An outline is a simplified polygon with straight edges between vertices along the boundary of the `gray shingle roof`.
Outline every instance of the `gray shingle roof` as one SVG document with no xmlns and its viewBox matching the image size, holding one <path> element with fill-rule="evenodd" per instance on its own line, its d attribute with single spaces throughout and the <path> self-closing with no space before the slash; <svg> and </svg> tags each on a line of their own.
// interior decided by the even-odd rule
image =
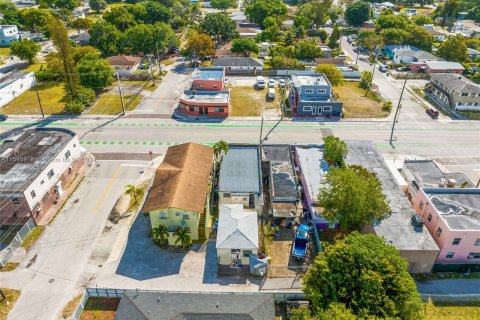
<svg viewBox="0 0 480 320">
<path fill-rule="evenodd" d="M 174 293 L 138 292 L 133 291 L 124 294 L 121 299 L 120 303 L 115 316 L 115 320 L 214 320 L 218 319 L 241 320 L 267 320 L 274 319 L 275 314 L 273 296 L 268 294 L 253 294 L 213 293 L 209 294 L 195 293 Z"/>
<path fill-rule="evenodd" d="M 243 204 L 220 205 L 216 249 L 232 249 L 253 250 L 258 249 L 258 230 L 257 213 L 254 211 L 243 211 Z"/>
<path fill-rule="evenodd" d="M 480 85 L 473 82 L 467 78 L 461 75 L 457 74 L 431 74 L 431 82 L 441 84 L 445 86 L 449 90 L 453 90 L 457 92 L 464 93 L 480 93 Z"/>
<path fill-rule="evenodd" d="M 252 193 L 260 193 L 260 168 L 258 148 L 255 146 L 230 146 L 230 147 L 226 155 L 224 155 L 221 166 L 219 184 L 219 192 L 225 192 Z"/>
<path fill-rule="evenodd" d="M 235 67 L 233 66 L 254 67 L 263 67 L 263 62 L 262 60 L 249 57 L 221 57 L 219 58 L 213 59 L 212 64 L 212 66 Z"/>
<path fill-rule="evenodd" d="M 452 70 L 464 70 L 464 68 L 461 64 L 457 62 L 441 61 L 427 61 L 426 64 L 430 69 Z"/>
<path fill-rule="evenodd" d="M 419 61 L 425 61 L 430 60 L 439 61 L 443 61 L 443 59 L 439 58 L 432 54 L 428 52 L 424 51 L 417 51 L 419 52 L 415 52 L 414 57 Z"/>
</svg>

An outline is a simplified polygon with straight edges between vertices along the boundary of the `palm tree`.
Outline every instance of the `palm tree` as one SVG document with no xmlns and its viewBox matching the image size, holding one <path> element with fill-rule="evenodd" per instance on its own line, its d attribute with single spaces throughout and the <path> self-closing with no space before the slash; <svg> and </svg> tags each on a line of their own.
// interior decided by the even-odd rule
<svg viewBox="0 0 480 320">
<path fill-rule="evenodd" d="M 155 243 L 159 244 L 160 245 L 165 244 L 168 238 L 169 234 L 167 226 L 163 225 L 158 225 L 158 226 L 152 229 L 152 237 Z"/>
<path fill-rule="evenodd" d="M 126 188 L 125 193 L 127 195 L 131 195 L 129 196 L 133 197 L 135 204 L 137 200 L 137 196 L 138 196 L 142 193 L 142 189 L 141 188 L 131 184 L 127 184 L 125 188 Z"/>
<path fill-rule="evenodd" d="M 226 154 L 228 152 L 229 148 L 229 147 L 228 143 L 222 140 L 221 140 L 216 143 L 215 143 L 213 147 L 214 149 L 214 155 L 216 160 L 218 160 L 218 158 L 222 153 Z"/>
<path fill-rule="evenodd" d="M 187 229 L 184 227 L 178 227 L 174 234 L 177 238 L 175 241 L 175 244 L 181 243 L 181 244 L 183 248 L 188 247 L 191 245 L 192 241 L 190 236 L 188 233 Z"/>
</svg>

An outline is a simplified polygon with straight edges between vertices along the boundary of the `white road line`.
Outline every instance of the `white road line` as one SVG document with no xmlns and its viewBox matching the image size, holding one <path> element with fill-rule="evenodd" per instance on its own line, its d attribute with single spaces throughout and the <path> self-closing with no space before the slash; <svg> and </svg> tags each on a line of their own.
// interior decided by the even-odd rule
<svg viewBox="0 0 480 320">
<path fill-rule="evenodd" d="M 145 167 L 145 165 L 139 164 L 120 164 L 120 166 L 125 167 Z M 150 161 L 143 161 L 148 163 Z"/>
</svg>

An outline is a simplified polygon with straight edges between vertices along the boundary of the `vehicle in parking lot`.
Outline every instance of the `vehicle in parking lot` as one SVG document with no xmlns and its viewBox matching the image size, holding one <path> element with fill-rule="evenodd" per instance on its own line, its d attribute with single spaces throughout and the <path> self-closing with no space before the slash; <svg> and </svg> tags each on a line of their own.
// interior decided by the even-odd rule
<svg viewBox="0 0 480 320">
<path fill-rule="evenodd" d="M 263 77 L 261 76 L 257 76 L 256 80 L 256 84 L 257 88 L 261 89 L 265 88 L 265 81 Z"/>
<path fill-rule="evenodd" d="M 6 121 L 8 118 L 9 117 L 5 114 L 0 114 L 0 121 Z"/>
<path fill-rule="evenodd" d="M 275 80 L 273 79 L 269 79 L 268 86 L 270 88 L 274 88 L 275 86 Z"/>
<path fill-rule="evenodd" d="M 379 65 L 378 69 L 379 69 L 380 72 L 386 72 L 387 71 L 387 67 L 384 65 Z"/>
<path fill-rule="evenodd" d="M 410 68 L 408 67 L 400 67 L 396 69 L 396 71 L 401 72 L 405 72 L 410 71 Z"/>
<path fill-rule="evenodd" d="M 347 42 L 351 44 L 353 42 L 353 38 L 350 36 L 347 37 Z"/>
<path fill-rule="evenodd" d="M 285 79 L 280 79 L 278 83 L 278 84 L 280 88 L 284 88 L 286 83 Z"/>
<path fill-rule="evenodd" d="M 292 248 L 292 256 L 296 259 L 302 260 L 306 257 L 308 241 L 309 237 L 309 229 L 308 225 L 304 224 L 302 224 L 298 226 L 295 236 L 295 239 Z"/>
<path fill-rule="evenodd" d="M 439 111 L 435 110 L 431 108 L 428 108 L 426 111 L 427 114 L 433 119 L 438 119 L 439 115 Z"/>
<path fill-rule="evenodd" d="M 270 99 L 275 99 L 276 95 L 275 90 L 274 88 L 270 88 L 268 89 L 267 98 Z"/>
</svg>

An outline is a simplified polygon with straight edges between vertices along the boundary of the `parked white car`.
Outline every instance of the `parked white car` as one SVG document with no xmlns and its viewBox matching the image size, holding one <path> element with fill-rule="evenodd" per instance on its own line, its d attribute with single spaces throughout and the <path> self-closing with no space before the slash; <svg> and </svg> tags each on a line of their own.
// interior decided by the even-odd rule
<svg viewBox="0 0 480 320">
<path fill-rule="evenodd" d="M 275 86 L 275 80 L 273 79 L 269 79 L 268 86 L 270 88 L 274 88 Z"/>
<path fill-rule="evenodd" d="M 284 88 L 286 83 L 285 79 L 280 79 L 278 83 L 278 84 L 280 88 Z"/>
<path fill-rule="evenodd" d="M 275 89 L 271 88 L 268 89 L 267 98 L 270 99 L 275 99 L 276 96 Z"/>
</svg>

